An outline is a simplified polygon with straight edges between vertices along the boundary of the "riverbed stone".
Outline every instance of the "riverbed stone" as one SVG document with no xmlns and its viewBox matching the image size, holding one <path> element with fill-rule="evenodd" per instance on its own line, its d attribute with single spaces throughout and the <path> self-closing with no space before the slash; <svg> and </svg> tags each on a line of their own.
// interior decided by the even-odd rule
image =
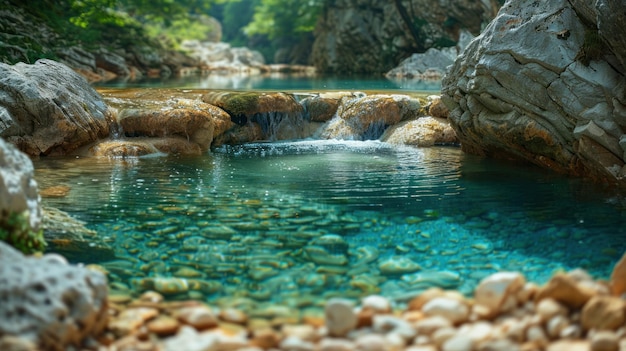
<svg viewBox="0 0 626 351">
<path fill-rule="evenodd" d="M 625 310 L 626 312 L 626 303 L 620 298 L 609 296 L 594 296 L 587 302 L 582 310 L 581 318 L 582 326 L 587 330 L 592 329 L 601 330 L 605 329 L 610 330 L 614 330 L 625 325 L 626 319 Z"/>
<path fill-rule="evenodd" d="M 338 337 L 342 337 L 355 328 L 357 324 L 357 316 L 354 310 L 354 307 L 352 302 L 348 300 L 340 298 L 334 298 L 327 301 L 325 305 L 325 317 L 326 321 L 325 325 L 328 330 L 329 335 Z"/>
<path fill-rule="evenodd" d="M 474 293 L 475 299 L 477 304 L 484 306 L 489 309 L 492 315 L 503 311 L 507 311 L 512 309 L 516 306 L 518 302 L 516 298 L 517 293 L 522 289 L 526 281 L 522 274 L 515 272 L 499 272 L 484 278 L 477 287 Z"/>
<path fill-rule="evenodd" d="M 588 287 L 578 283 L 571 276 L 561 273 L 557 273 L 543 286 L 539 290 L 535 298 L 535 301 L 539 301 L 545 298 L 551 298 L 571 308 L 579 308 L 586 304 L 589 299 L 594 295 L 594 291 Z"/>
<path fill-rule="evenodd" d="M 12 66 L 0 62 L 0 106 L 0 137 L 15 145 L 22 151 L 31 156 L 48 155 L 62 155 L 109 135 L 109 122 L 113 115 L 100 95 L 96 91 L 84 78 L 63 64 L 43 58 L 32 64 L 19 63 Z"/>
<path fill-rule="evenodd" d="M 619 20 L 623 15 L 617 1 L 601 1 L 590 5 L 586 2 L 562 0 L 538 3 L 531 0 L 506 2 L 497 16 L 460 56 L 442 82 L 443 99 L 450 110 L 450 119 L 464 150 L 468 152 L 492 157 L 521 159 L 560 172 L 597 179 L 615 184 L 626 184 L 622 170 L 625 165 L 623 131 L 626 121 L 625 97 L 626 92 L 625 66 L 613 64 L 614 56 L 620 58 L 623 48 L 623 30 Z M 593 13 L 588 19 L 580 18 L 584 6 Z M 597 15 L 606 11 L 621 14 L 605 17 Z M 607 32 L 608 27 L 615 32 Z"/>
<path fill-rule="evenodd" d="M 438 297 L 431 300 L 422 307 L 422 311 L 429 316 L 441 316 L 449 320 L 454 324 L 459 324 L 468 320 L 470 312 L 469 307 L 464 303 L 456 299 L 442 297 Z"/>
</svg>

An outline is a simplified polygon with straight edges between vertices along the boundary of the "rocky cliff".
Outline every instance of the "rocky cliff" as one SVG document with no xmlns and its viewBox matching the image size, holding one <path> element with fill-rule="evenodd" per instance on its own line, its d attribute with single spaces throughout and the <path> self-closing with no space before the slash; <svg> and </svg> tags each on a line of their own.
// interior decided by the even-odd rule
<svg viewBox="0 0 626 351">
<path fill-rule="evenodd" d="M 319 71 L 338 73 L 381 73 L 387 71 L 412 54 L 418 52 L 423 52 L 432 47 L 454 47 L 462 30 L 466 30 L 477 36 L 481 29 L 495 14 L 499 5 L 499 1 L 473 1 L 467 0 L 455 1 L 411 0 L 394 1 L 380 0 L 337 0 L 328 3 L 318 21 L 315 34 L 316 38 L 313 49 L 313 62 Z"/>
<path fill-rule="evenodd" d="M 443 82 L 443 97 L 451 111 L 450 118 L 465 151 L 489 156 L 521 159 L 565 173 L 586 176 L 626 185 L 626 134 L 626 50 L 623 1 L 611 0 L 598 0 L 593 5 L 586 1 L 569 0 L 544 1 L 521 0 L 506 2 L 495 20 L 474 40 L 457 60 Z"/>
</svg>

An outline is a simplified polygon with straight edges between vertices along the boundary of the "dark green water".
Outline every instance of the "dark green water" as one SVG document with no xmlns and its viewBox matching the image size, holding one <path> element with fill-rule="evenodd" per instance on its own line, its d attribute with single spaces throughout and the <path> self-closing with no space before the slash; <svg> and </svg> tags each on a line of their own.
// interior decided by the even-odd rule
<svg viewBox="0 0 626 351">
<path fill-rule="evenodd" d="M 283 303 L 299 307 L 318 304 L 320 299 L 338 295 L 356 297 L 379 292 L 400 302 L 429 286 L 452 287 L 468 294 L 482 277 L 497 271 L 514 270 L 523 272 L 528 279 L 542 284 L 554 271 L 584 268 L 596 278 L 605 278 L 625 248 L 626 213 L 620 205 L 621 199 L 579 179 L 571 179 L 529 166 L 506 163 L 465 155 L 456 147 L 417 148 L 392 146 L 378 142 L 302 141 L 298 142 L 264 143 L 222 148 L 200 157 L 157 157 L 133 159 L 41 159 L 35 161 L 40 187 L 64 184 L 72 188 L 68 197 L 44 199 L 44 204 L 65 210 L 114 243 L 118 260 L 100 263 L 109 270 L 114 289 L 140 292 L 161 283 L 187 284 L 175 298 L 195 297 L 213 301 L 232 296 L 245 297 L 256 303 Z"/>
</svg>

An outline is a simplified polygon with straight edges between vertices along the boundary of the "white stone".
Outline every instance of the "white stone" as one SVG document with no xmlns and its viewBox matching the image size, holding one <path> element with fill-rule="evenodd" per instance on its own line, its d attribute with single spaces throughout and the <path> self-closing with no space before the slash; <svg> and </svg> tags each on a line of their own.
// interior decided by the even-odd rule
<svg viewBox="0 0 626 351">
<path fill-rule="evenodd" d="M 562 305 L 555 300 L 551 298 L 542 299 L 537 305 L 536 310 L 537 314 L 541 317 L 542 322 L 546 322 L 556 316 L 566 316 L 568 312 L 566 307 Z"/>
<path fill-rule="evenodd" d="M 432 316 L 436 315 L 441 316 L 449 320 L 454 324 L 461 323 L 467 321 L 470 313 L 469 307 L 459 300 L 443 297 L 438 297 L 429 301 L 422 307 L 422 311 L 428 316 Z"/>
<path fill-rule="evenodd" d="M 358 337 L 355 341 L 356 349 L 358 351 L 387 351 L 387 347 L 385 337 L 381 335 L 377 334 L 368 334 L 366 335 L 362 335 Z"/>
<path fill-rule="evenodd" d="M 187 326 L 182 326 L 177 334 L 173 337 L 164 340 L 163 344 L 163 351 L 177 351 L 181 350 L 192 351 L 199 351 L 214 350 L 218 342 L 218 336 L 216 335 L 204 333 L 198 333 L 193 327 Z"/>
<path fill-rule="evenodd" d="M 325 338 L 320 341 L 318 348 L 319 351 L 355 351 L 355 343 L 351 341 L 346 339 L 330 338 Z"/>
<path fill-rule="evenodd" d="M 282 340 L 279 346 L 281 350 L 286 351 L 312 351 L 315 349 L 315 345 L 309 341 L 305 341 L 298 337 L 294 336 L 288 336 Z"/>
<path fill-rule="evenodd" d="M 374 315 L 372 322 L 372 328 L 376 333 L 386 334 L 391 333 L 396 334 L 400 336 L 405 340 L 409 340 L 414 338 L 417 333 L 416 329 L 412 325 L 406 321 L 402 319 L 392 315 Z"/>
<path fill-rule="evenodd" d="M 475 291 L 475 297 L 476 303 L 484 306 L 494 313 L 498 313 L 514 307 L 515 297 L 518 291 L 523 288 L 526 282 L 524 277 L 521 273 L 515 272 L 499 272 L 485 278 L 480 282 Z"/>
<path fill-rule="evenodd" d="M 364 308 L 370 309 L 378 313 L 387 313 L 391 311 L 391 305 L 390 301 L 386 298 L 382 296 L 378 295 L 371 295 L 364 298 L 361 303 L 363 309 Z"/>
<path fill-rule="evenodd" d="M 437 316 L 431 316 L 418 321 L 414 325 L 414 326 L 419 335 L 430 335 L 439 329 L 452 326 L 451 321 L 444 317 L 436 315 Z"/>
<path fill-rule="evenodd" d="M 453 337 L 449 339 L 442 345 L 441 350 L 444 351 L 471 351 L 473 347 L 473 343 L 471 339 L 467 336 L 460 334 L 458 334 Z"/>
<path fill-rule="evenodd" d="M 325 317 L 326 327 L 330 336 L 337 336 L 339 337 L 344 336 L 356 327 L 357 323 L 357 316 L 354 310 L 354 307 L 352 302 L 348 300 L 339 298 L 334 298 L 329 300 L 328 300 L 325 306 Z"/>
</svg>

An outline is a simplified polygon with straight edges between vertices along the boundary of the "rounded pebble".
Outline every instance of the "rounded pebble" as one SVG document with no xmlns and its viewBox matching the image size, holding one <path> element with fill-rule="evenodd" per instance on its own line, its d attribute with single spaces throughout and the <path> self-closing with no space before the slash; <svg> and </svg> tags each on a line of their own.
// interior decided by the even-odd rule
<svg viewBox="0 0 626 351">
<path fill-rule="evenodd" d="M 328 301 L 325 306 L 326 327 L 327 327 L 329 335 L 341 337 L 345 335 L 356 327 L 357 323 L 357 317 L 352 302 L 348 300 L 339 298 L 333 298 Z"/>
</svg>

